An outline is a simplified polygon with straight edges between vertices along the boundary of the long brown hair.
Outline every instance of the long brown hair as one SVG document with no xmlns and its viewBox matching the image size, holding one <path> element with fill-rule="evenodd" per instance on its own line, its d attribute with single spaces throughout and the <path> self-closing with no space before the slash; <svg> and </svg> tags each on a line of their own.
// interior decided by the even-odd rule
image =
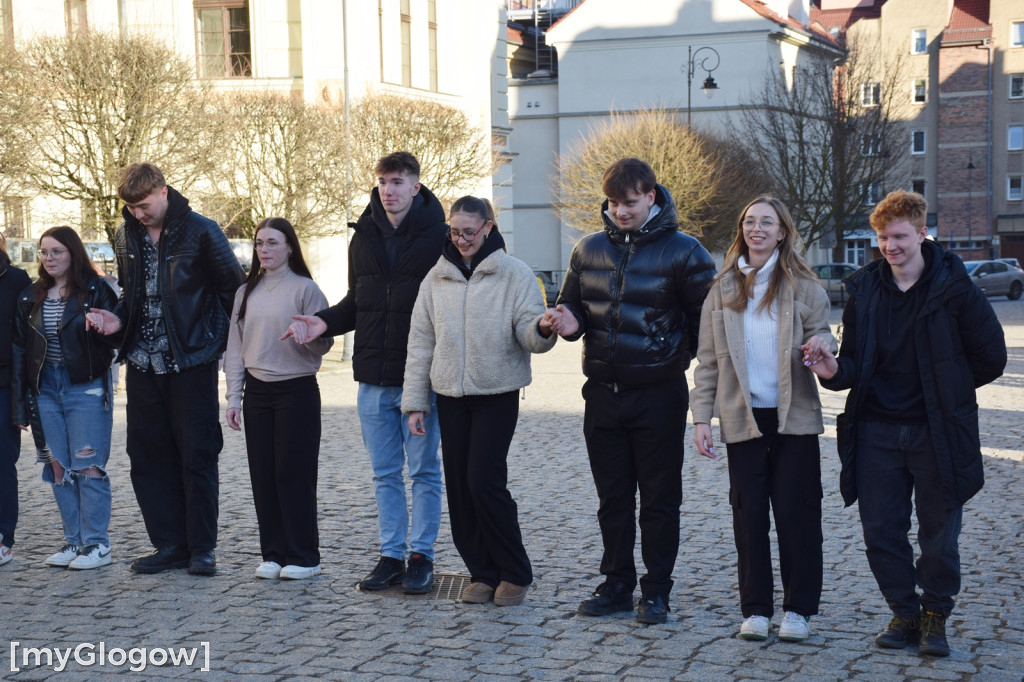
<svg viewBox="0 0 1024 682">
<path fill-rule="evenodd" d="M 288 220 L 282 217 L 271 217 L 263 220 L 257 227 L 254 233 L 253 242 L 260 229 L 267 228 L 274 229 L 282 233 L 290 250 L 287 265 L 291 271 L 312 280 L 312 276 L 304 260 L 294 227 Z M 238 319 L 243 319 L 247 308 L 247 302 L 249 295 L 266 273 L 259 259 L 258 251 L 254 245 L 251 265 L 245 284 L 245 289 L 239 310 Z"/>
<path fill-rule="evenodd" d="M 80 302 L 85 301 L 90 280 L 97 276 L 81 238 L 75 230 L 68 226 L 58 226 L 49 228 L 40 235 L 38 244 L 41 249 L 42 239 L 49 237 L 55 240 L 67 249 L 71 259 L 67 273 L 66 296 L 69 300 L 72 296 Z M 54 278 L 48 273 L 40 260 L 38 268 L 38 278 L 32 286 L 30 297 L 33 303 L 33 312 L 41 306 L 46 297 L 48 290 L 56 284 Z"/>
<path fill-rule="evenodd" d="M 744 238 L 743 221 L 750 208 L 758 204 L 766 204 L 772 207 L 778 217 L 783 236 L 777 247 L 778 258 L 770 278 L 766 294 L 759 305 L 759 310 L 769 309 L 779 294 L 783 280 L 787 279 L 794 285 L 796 277 L 817 281 L 816 277 L 796 247 L 799 236 L 790 212 L 782 201 L 770 195 L 762 195 L 749 202 L 740 213 L 737 223 L 737 233 L 726 254 L 722 269 L 715 280 L 723 280 L 727 277 L 733 277 L 739 285 L 734 296 L 730 300 L 724 301 L 724 305 L 734 310 L 746 310 L 748 299 L 753 296 L 755 280 L 760 268 L 755 268 L 747 275 L 739 267 L 738 262 L 740 255 L 749 260 L 749 251 Z"/>
</svg>

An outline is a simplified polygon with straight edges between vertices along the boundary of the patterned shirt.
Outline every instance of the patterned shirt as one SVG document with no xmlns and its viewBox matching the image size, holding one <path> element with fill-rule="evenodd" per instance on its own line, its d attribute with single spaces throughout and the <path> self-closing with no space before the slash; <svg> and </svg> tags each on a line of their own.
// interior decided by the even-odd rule
<svg viewBox="0 0 1024 682">
<path fill-rule="evenodd" d="M 64 299 L 56 299 L 46 298 L 43 303 L 42 310 L 43 326 L 46 342 L 45 362 L 62 363 L 63 358 L 59 334 L 60 327 L 66 302 Z"/>
<path fill-rule="evenodd" d="M 127 355 L 128 362 L 141 371 L 147 371 L 151 368 L 157 374 L 165 374 L 179 372 L 178 368 L 171 353 L 159 288 L 158 269 L 159 254 L 157 246 L 153 244 L 145 228 L 138 228 L 141 234 L 141 251 L 145 290 L 145 296 L 143 300 L 139 330 L 134 345 Z"/>
</svg>

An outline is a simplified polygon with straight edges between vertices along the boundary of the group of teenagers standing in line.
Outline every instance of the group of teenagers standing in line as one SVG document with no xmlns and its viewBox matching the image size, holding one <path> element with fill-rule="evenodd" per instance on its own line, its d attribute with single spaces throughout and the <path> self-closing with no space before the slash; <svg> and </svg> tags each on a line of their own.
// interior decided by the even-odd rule
<svg viewBox="0 0 1024 682">
<path fill-rule="evenodd" d="M 128 451 L 133 485 L 155 551 L 130 565 L 141 574 L 179 568 L 204 576 L 216 571 L 217 458 L 221 445 L 215 361 L 226 346 L 227 426 L 245 431 L 262 555 L 257 578 L 305 579 L 321 572 L 315 505 L 321 405 L 315 375 L 333 336 L 355 330 L 353 369 L 361 430 L 373 472 L 380 533 L 380 559 L 358 586 L 370 592 L 400 583 L 407 594 L 426 594 L 433 586 L 434 545 L 440 524 L 443 462 L 453 540 L 473 579 L 460 596 L 465 603 L 522 604 L 534 579 L 507 482 L 507 456 L 518 417 L 518 391 L 531 382 L 530 354 L 548 351 L 558 338 L 583 341 L 584 437 L 599 501 L 603 581 L 577 608 L 588 617 L 635 611 L 639 623 L 666 623 L 680 531 L 681 479 L 686 411 L 692 411 L 697 451 L 714 459 L 713 417 L 727 452 L 744 639 L 766 640 L 775 610 L 768 513 L 774 513 L 784 596 L 778 639 L 803 642 L 818 611 L 823 574 L 819 435 L 824 428 L 817 386 L 850 391 L 838 425 L 842 493 L 847 506 L 858 500 L 869 565 L 894 616 L 875 642 L 891 649 L 919 643 L 921 654 L 949 655 L 944 626 L 960 587 L 958 543 L 963 504 L 981 488 L 983 479 L 975 389 L 1000 377 L 1007 359 L 1002 330 L 988 301 L 967 276 L 960 259 L 926 237 L 927 205 L 921 195 L 896 190 L 877 205 L 871 217 L 882 256 L 849 278 L 841 347 L 830 332 L 828 298 L 800 253 L 798 232 L 783 202 L 758 196 L 742 212 L 720 273 L 698 240 L 679 232 L 675 202 L 645 161 L 626 157 L 609 166 L 603 180 L 602 229 L 577 242 L 555 307 L 546 310 L 531 268 L 508 254 L 489 202 L 471 196 L 455 201 L 447 221 L 439 200 L 419 182 L 419 163 L 405 151 L 378 160 L 378 182 L 349 242 L 349 293 L 332 307 L 309 276 L 291 223 L 270 217 L 256 229 L 253 264 L 246 281 L 217 225 L 195 213 L 150 163 L 129 166 L 119 186 L 126 221 L 115 237 L 121 297 L 88 273 L 81 242 L 70 228 L 53 228 L 42 236 L 40 279 L 28 289 L 26 275 L 8 264 L 0 277 L 0 314 L 14 322 L 8 387 L 0 392 L 13 406 L 13 425 L 32 424 L 64 524 L 66 546 L 46 563 L 80 569 L 108 564 L 110 387 L 107 371 L 112 353 L 127 364 Z M 18 431 L 3 442 L 0 564 L 9 560 L 17 509 L 11 486 Z M 920 557 L 915 565 L 909 537 L 912 499 L 916 500 Z M 634 564 L 637 491 L 644 576 Z M 698 361 L 691 393 L 683 375 L 694 357 Z M 412 479 L 411 514 L 403 471 Z"/>
</svg>

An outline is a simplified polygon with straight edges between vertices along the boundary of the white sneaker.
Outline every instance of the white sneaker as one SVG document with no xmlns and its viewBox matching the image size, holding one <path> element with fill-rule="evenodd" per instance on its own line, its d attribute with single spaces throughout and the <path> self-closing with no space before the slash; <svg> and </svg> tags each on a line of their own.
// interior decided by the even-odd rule
<svg viewBox="0 0 1024 682">
<path fill-rule="evenodd" d="M 309 567 L 305 567 L 293 565 L 288 565 L 282 568 L 279 575 L 281 579 L 299 580 L 303 579 L 307 579 L 322 572 L 320 564 Z"/>
<path fill-rule="evenodd" d="M 277 562 L 269 561 L 263 561 L 258 567 L 255 572 L 255 577 L 263 579 L 276 579 L 281 575 L 282 567 Z"/>
<path fill-rule="evenodd" d="M 11 548 L 5 545 L 0 544 L 0 566 L 9 562 L 13 559 L 13 553 Z M 0 534 L 0 540 L 2 540 L 2 534 Z"/>
<path fill-rule="evenodd" d="M 759 615 L 754 615 L 745 619 L 740 628 L 740 638 L 747 640 L 762 641 L 767 639 L 770 627 L 770 621 L 767 617 Z"/>
<path fill-rule="evenodd" d="M 795 642 L 801 642 L 807 639 L 810 635 L 809 626 L 809 618 L 800 615 L 795 612 L 786 611 L 780 626 L 778 637 L 780 641 Z"/>
<path fill-rule="evenodd" d="M 100 544 L 93 544 L 82 547 L 79 554 L 67 567 L 73 570 L 85 570 L 92 569 L 108 565 L 112 562 L 110 547 Z"/>
<path fill-rule="evenodd" d="M 58 552 L 50 556 L 44 562 L 45 565 L 57 567 L 68 567 L 79 554 L 79 545 L 65 544 Z"/>
</svg>

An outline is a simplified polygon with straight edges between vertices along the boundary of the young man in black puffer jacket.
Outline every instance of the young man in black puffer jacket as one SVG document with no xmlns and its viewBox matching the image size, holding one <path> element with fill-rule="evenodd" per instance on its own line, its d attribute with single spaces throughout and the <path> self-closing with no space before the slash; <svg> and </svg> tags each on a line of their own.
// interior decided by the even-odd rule
<svg viewBox="0 0 1024 682">
<path fill-rule="evenodd" d="M 666 188 L 657 184 L 652 168 L 642 160 L 627 157 L 613 164 L 604 175 L 603 190 L 607 198 L 602 207 L 603 231 L 586 236 L 575 245 L 555 310 L 547 313 L 553 328 L 568 341 L 584 337 L 583 359 L 585 412 L 584 434 L 599 499 L 598 516 L 604 547 L 600 569 L 606 580 L 578 607 L 581 614 L 599 616 L 632 609 L 637 573 L 633 557 L 636 530 L 635 499 L 639 489 L 642 554 L 647 573 L 639 581 L 642 591 L 636 619 L 644 624 L 666 622 L 680 530 L 681 476 L 688 395 L 684 373 L 696 351 L 701 308 L 716 271 L 711 256 L 697 240 L 680 232 L 674 203 Z"/>
</svg>

